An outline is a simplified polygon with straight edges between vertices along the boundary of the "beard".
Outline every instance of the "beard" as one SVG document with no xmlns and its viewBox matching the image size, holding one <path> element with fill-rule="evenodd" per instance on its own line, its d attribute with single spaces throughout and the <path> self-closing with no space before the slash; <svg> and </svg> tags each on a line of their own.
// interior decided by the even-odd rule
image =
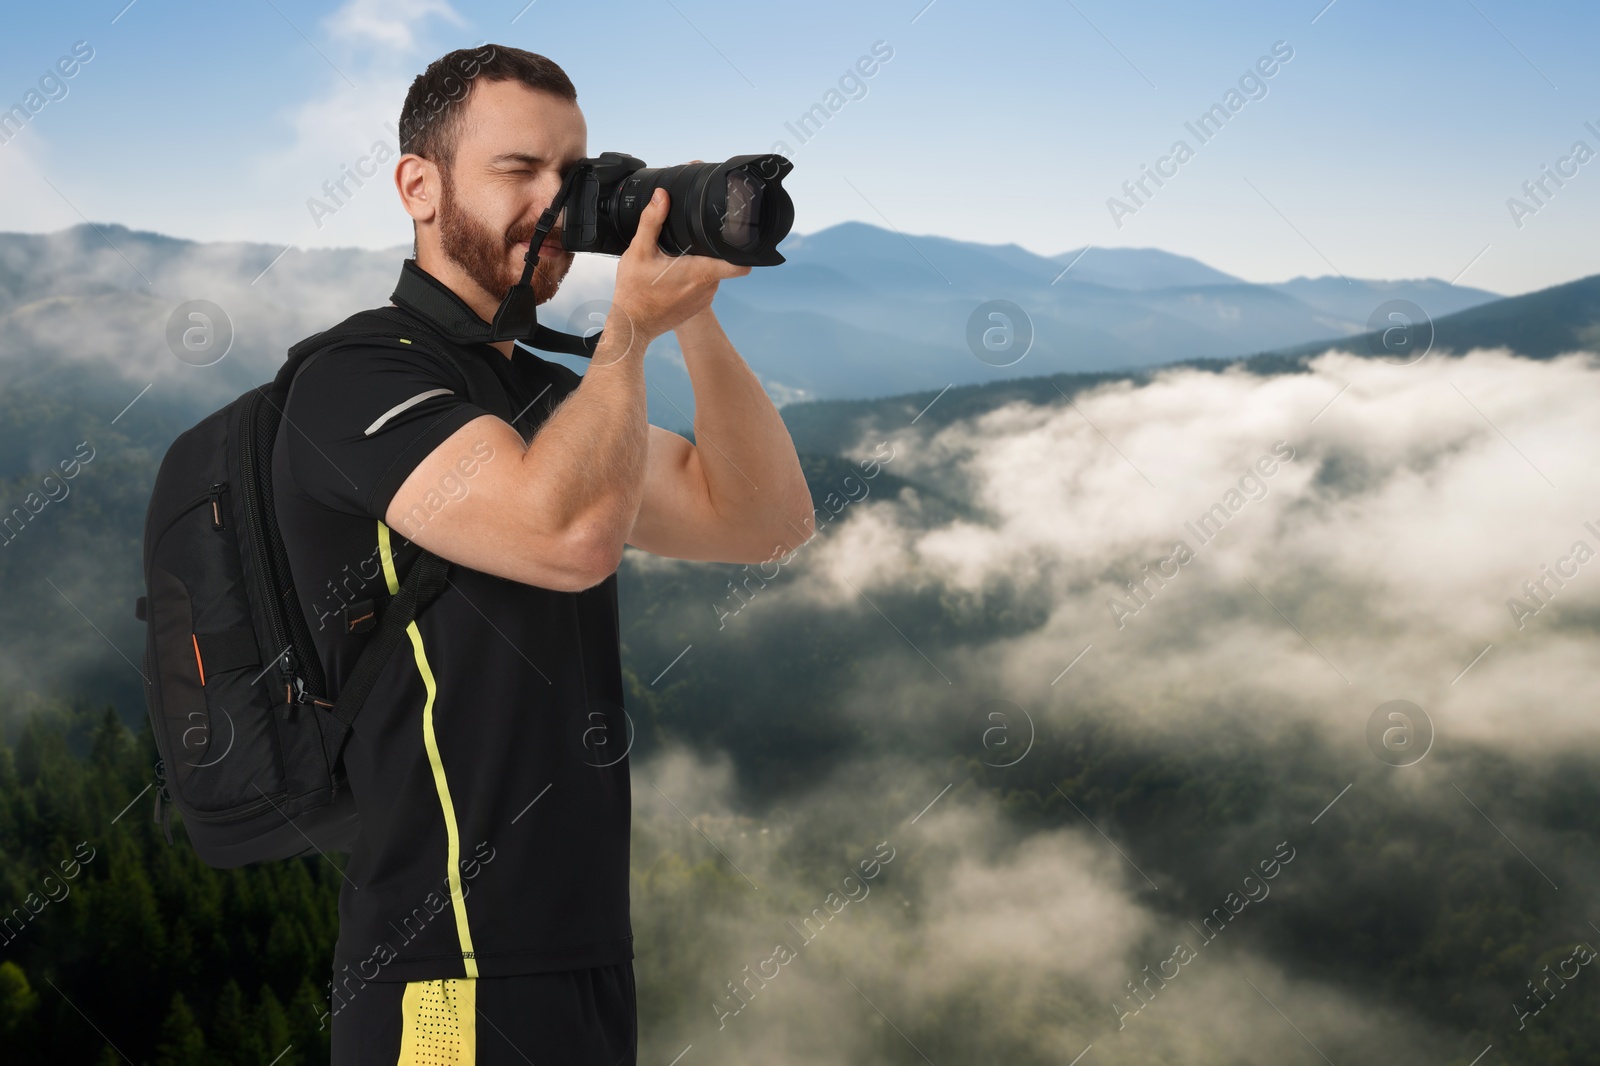
<svg viewBox="0 0 1600 1066">
<path fill-rule="evenodd" d="M 441 169 L 442 184 L 439 220 L 441 247 L 444 256 L 461 269 L 498 304 L 511 286 L 520 280 L 524 262 L 512 251 L 519 242 L 532 239 L 537 220 L 515 227 L 508 233 L 496 233 L 462 205 L 448 169 Z M 543 304 L 555 294 L 571 265 L 573 253 L 563 252 L 555 256 L 542 256 L 535 267 L 532 282 L 536 303 Z"/>
</svg>

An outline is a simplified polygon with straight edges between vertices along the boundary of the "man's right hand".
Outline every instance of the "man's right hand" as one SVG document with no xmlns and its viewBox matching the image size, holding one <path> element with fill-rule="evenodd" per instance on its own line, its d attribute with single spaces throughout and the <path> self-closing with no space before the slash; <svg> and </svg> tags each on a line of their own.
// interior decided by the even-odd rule
<svg viewBox="0 0 1600 1066">
<path fill-rule="evenodd" d="M 657 243 L 669 208 L 669 197 L 664 189 L 657 189 L 642 213 L 635 236 L 619 262 L 611 311 L 622 311 L 632 323 L 633 345 L 642 351 L 644 346 L 710 306 L 721 279 L 748 275 L 752 267 L 735 265 L 715 257 L 692 255 L 672 256 L 662 252 Z"/>
<path fill-rule="evenodd" d="M 610 315 L 581 383 L 560 403 L 529 442 L 498 415 L 486 413 L 464 424 L 416 465 L 385 508 L 385 521 L 420 546 L 458 564 L 523 583 L 575 593 L 595 586 L 616 570 L 642 505 L 653 435 L 683 440 L 648 424 L 642 355 L 649 342 L 709 307 L 721 279 L 749 274 L 750 269 L 711 256 L 668 256 L 657 247 L 669 204 L 663 190 L 642 212 L 638 230 L 619 262 Z M 462 480 L 454 471 L 479 444 L 495 461 L 480 460 L 471 488 L 441 508 L 429 506 L 438 486 Z"/>
</svg>

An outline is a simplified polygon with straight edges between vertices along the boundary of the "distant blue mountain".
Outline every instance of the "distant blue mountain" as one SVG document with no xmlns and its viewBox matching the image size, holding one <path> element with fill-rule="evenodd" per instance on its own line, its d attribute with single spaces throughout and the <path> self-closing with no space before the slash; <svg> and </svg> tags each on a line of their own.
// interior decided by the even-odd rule
<svg viewBox="0 0 1600 1066">
<path fill-rule="evenodd" d="M 1076 279 L 1117 288 L 1142 290 L 1172 287 L 1244 284 L 1240 279 L 1214 269 L 1195 259 L 1154 249 L 1103 248 L 1091 246 L 1086 249 L 1078 249 L 1050 257 Z"/>
<path fill-rule="evenodd" d="M 1270 285 L 1246 283 L 1191 258 L 1152 249 L 1093 248 L 1044 257 L 1012 244 L 988 245 L 849 222 L 809 234 L 790 234 L 780 246 L 788 261 L 724 283 L 714 304 L 733 342 L 778 403 L 809 399 L 864 399 L 1047 374 L 1122 371 L 1195 358 L 1223 358 L 1361 334 L 1375 308 L 1390 298 L 1410 299 L 1436 318 L 1494 300 L 1495 294 L 1434 280 L 1384 281 L 1308 277 Z M 185 389 L 211 407 L 270 376 L 288 345 L 356 310 L 384 303 L 407 249 L 284 250 L 268 244 L 191 242 L 103 223 L 42 235 L 0 234 L 0 384 L 84 379 L 78 371 L 85 362 L 104 369 L 89 379 L 113 413 L 153 380 L 161 383 L 153 393 L 180 402 Z M 174 307 L 188 299 L 207 299 L 224 306 L 237 327 L 234 348 L 224 362 L 202 374 L 168 356 L 163 332 Z M 1033 342 L 1025 357 L 1002 368 L 978 358 L 968 346 L 968 326 L 981 305 L 996 299 L 1018 304 L 1032 324 Z M 650 349 L 651 418 L 678 429 L 692 420 L 692 388 L 670 333 Z M 596 258 L 574 272 L 560 300 L 578 297 L 605 278 L 609 263 Z"/>
<path fill-rule="evenodd" d="M 809 235 L 790 235 L 779 247 L 790 262 L 829 266 L 846 278 L 879 291 L 923 293 L 948 285 L 963 291 L 995 287 L 1033 287 L 1047 285 L 1061 268 L 1015 245 L 990 246 L 933 236 L 909 237 L 865 223 L 846 222 Z"/>
<path fill-rule="evenodd" d="M 788 262 L 726 284 L 717 299 L 736 343 L 772 391 L 789 396 L 855 398 L 1047 373 L 1122 370 L 1196 358 L 1218 358 L 1364 332 L 1371 314 L 1388 299 L 1406 298 L 1438 316 L 1497 299 L 1497 294 L 1436 281 L 1371 281 L 1319 278 L 1266 285 L 1247 283 L 1190 258 L 1152 249 L 1095 249 L 1042 257 L 1014 244 L 986 245 L 933 236 L 904 234 L 853 221 L 810 234 L 792 235 L 779 245 Z M 999 298 L 1020 305 L 1033 325 L 1034 342 L 1025 359 L 999 368 L 977 358 L 967 347 L 967 322 L 981 304 Z M 846 326 L 844 330 L 821 326 L 821 318 Z"/>
<path fill-rule="evenodd" d="M 1153 370 L 1139 369 L 1119 372 L 1053 372 L 948 388 L 941 386 L 875 399 L 791 403 L 781 413 L 800 452 L 827 453 L 878 440 L 890 427 L 905 426 L 915 417 L 926 433 L 960 421 L 970 421 L 1009 404 L 1056 406 L 1065 397 L 1114 381 L 1145 383 Z M 1434 318 L 1433 357 L 1485 348 L 1504 348 L 1530 359 L 1548 359 L 1572 352 L 1600 350 L 1600 274 L 1538 291 L 1493 301 Z M 1188 365 L 1211 371 L 1236 368 L 1260 375 L 1303 373 L 1309 360 L 1333 348 L 1365 357 L 1383 351 L 1381 331 L 1304 343 L 1283 349 L 1227 359 L 1185 361 Z M 1395 283 L 1355 283 L 1373 286 L 1369 291 L 1388 298 Z M 1313 286 L 1329 280 L 1343 289 L 1345 280 L 1315 279 Z M 1450 295 L 1449 286 L 1436 295 Z"/>
<path fill-rule="evenodd" d="M 1486 291 L 1454 285 L 1435 279 L 1423 279 L 1404 281 L 1367 281 L 1326 276 L 1317 278 L 1301 277 L 1268 286 L 1345 322 L 1360 321 L 1362 332 L 1367 328 L 1366 318 L 1379 305 L 1392 299 L 1407 299 L 1417 304 L 1433 319 L 1495 300 L 1500 297 Z"/>
</svg>

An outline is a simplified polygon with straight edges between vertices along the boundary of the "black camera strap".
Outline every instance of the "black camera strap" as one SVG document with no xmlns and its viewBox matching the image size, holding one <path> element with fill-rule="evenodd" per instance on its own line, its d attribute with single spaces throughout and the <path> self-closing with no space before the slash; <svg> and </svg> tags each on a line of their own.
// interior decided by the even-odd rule
<svg viewBox="0 0 1600 1066">
<path fill-rule="evenodd" d="M 536 295 L 531 284 L 543 241 L 552 228 L 582 168 L 575 167 L 569 170 L 549 208 L 544 211 L 531 238 L 520 280 L 509 289 L 497 311 L 486 339 L 490 341 L 518 340 L 533 347 L 591 358 L 604 330 L 587 337 L 556 331 L 537 323 Z"/>
<path fill-rule="evenodd" d="M 568 174 L 550 208 L 543 213 L 532 237 L 520 280 L 510 288 L 495 315 L 493 324 L 486 323 L 455 293 L 408 258 L 403 266 L 403 282 L 389 298 L 397 305 L 420 314 L 435 325 L 440 334 L 459 344 L 490 343 L 513 340 L 534 348 L 587 358 L 592 357 L 601 337 L 601 330 L 588 337 L 556 331 L 538 323 L 536 299 L 531 283 L 540 248 L 558 216 L 576 175 L 576 168 Z"/>
</svg>

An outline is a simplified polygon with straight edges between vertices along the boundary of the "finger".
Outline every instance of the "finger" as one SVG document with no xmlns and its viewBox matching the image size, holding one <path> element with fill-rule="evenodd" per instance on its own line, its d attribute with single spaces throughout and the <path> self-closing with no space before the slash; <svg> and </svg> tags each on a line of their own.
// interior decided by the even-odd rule
<svg viewBox="0 0 1600 1066">
<path fill-rule="evenodd" d="M 714 259 L 713 264 L 707 268 L 707 275 L 719 279 L 724 279 L 744 276 L 750 273 L 751 269 L 749 266 L 735 265 L 724 260 Z"/>
<path fill-rule="evenodd" d="M 667 212 L 669 197 L 665 190 L 658 188 L 652 194 L 652 198 L 642 211 L 636 233 L 630 248 L 635 246 L 643 248 L 647 254 L 656 247 Z"/>
<path fill-rule="evenodd" d="M 716 256 L 686 254 L 675 258 L 683 261 L 679 269 L 685 269 L 702 277 L 722 277 L 731 276 L 729 272 L 735 268 L 728 261 Z"/>
</svg>

